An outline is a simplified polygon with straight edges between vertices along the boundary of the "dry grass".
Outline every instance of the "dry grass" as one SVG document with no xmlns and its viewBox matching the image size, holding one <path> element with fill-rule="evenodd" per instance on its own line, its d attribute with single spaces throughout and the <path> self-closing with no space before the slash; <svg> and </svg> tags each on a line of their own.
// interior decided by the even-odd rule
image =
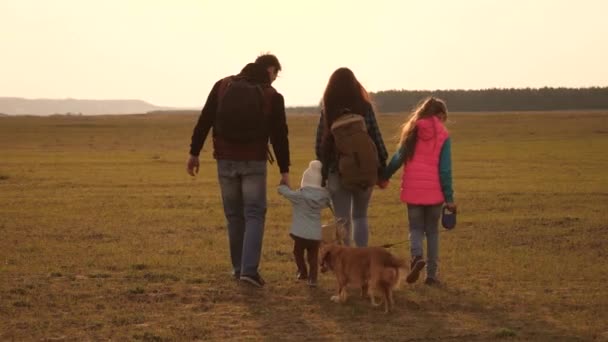
<svg viewBox="0 0 608 342">
<path fill-rule="evenodd" d="M 101 339 L 153 341 L 210 339 L 322 340 L 582 340 L 608 340 L 607 247 L 608 157 L 608 117 L 605 113 L 455 114 L 449 125 L 453 138 L 456 199 L 461 209 L 457 230 L 441 234 L 441 276 L 446 286 L 440 289 L 405 285 L 395 293 L 396 310 L 387 316 L 355 295 L 342 307 L 328 301 L 335 285 L 332 276 L 324 276 L 314 291 L 295 281 L 288 228 L 291 206 L 276 195 L 277 167 L 270 167 L 269 202 L 262 270 L 269 285 L 258 291 L 233 283 L 229 274 L 226 231 L 215 174 L 215 165 L 208 150 L 204 153 L 199 177 L 191 178 L 184 172 L 190 134 L 196 117 L 185 115 L 98 117 L 2 117 L 0 126 L 0 340 L 80 340 Z M 375 191 L 370 210 L 371 244 L 378 245 L 407 238 L 405 208 L 398 200 L 399 181 L 397 176 L 386 191 Z M 312 156 L 316 116 L 289 117 L 294 185 Z M 380 121 L 386 139 L 395 135 L 402 115 L 386 115 Z M 407 245 L 392 248 L 396 254 L 407 257 Z"/>
</svg>

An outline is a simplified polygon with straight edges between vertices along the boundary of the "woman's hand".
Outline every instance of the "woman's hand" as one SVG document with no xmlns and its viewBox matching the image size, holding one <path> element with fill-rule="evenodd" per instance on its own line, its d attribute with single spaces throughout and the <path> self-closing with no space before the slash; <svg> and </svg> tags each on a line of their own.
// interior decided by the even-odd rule
<svg viewBox="0 0 608 342">
<path fill-rule="evenodd" d="M 376 184 L 380 189 L 385 189 L 388 185 L 389 184 L 389 180 L 385 180 L 379 179 Z"/>
</svg>

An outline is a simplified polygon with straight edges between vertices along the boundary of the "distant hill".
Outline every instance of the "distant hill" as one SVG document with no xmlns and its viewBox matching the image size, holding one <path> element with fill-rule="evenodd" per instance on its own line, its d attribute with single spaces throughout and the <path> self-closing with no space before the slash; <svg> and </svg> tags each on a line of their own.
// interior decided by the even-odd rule
<svg viewBox="0 0 608 342">
<path fill-rule="evenodd" d="M 11 97 L 0 97 L 0 113 L 12 115 L 35 115 L 72 114 L 93 115 L 106 114 L 130 114 L 145 113 L 150 111 L 169 110 L 173 108 L 167 107 L 161 107 L 139 100 L 103 100 L 69 99 L 30 99 Z"/>
</svg>

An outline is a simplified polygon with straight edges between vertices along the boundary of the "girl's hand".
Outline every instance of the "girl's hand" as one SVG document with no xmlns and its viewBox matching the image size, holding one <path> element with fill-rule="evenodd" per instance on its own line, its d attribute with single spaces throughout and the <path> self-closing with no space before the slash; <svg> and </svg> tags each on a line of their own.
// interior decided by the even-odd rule
<svg viewBox="0 0 608 342">
<path fill-rule="evenodd" d="M 455 203 L 451 202 L 450 202 L 445 204 L 446 208 L 452 212 L 454 212 L 454 214 L 457 210 L 457 206 Z"/>
</svg>

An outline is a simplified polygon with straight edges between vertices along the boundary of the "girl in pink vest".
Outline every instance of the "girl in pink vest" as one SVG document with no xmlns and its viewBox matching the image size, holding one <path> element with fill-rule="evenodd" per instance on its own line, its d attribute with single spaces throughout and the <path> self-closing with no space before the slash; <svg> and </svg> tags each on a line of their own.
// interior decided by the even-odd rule
<svg viewBox="0 0 608 342">
<path fill-rule="evenodd" d="M 438 260 L 438 225 L 443 203 L 452 212 L 456 212 L 456 205 L 453 198 L 451 162 L 451 144 L 449 136 L 444 124 L 447 118 L 447 107 L 444 101 L 431 97 L 421 102 L 403 125 L 398 150 L 392 158 L 383 175 L 384 183 L 403 165 L 403 173 L 401 187 L 401 201 L 407 204 L 409 227 L 410 225 L 411 272 L 407 278 L 408 283 L 414 283 L 419 277 L 420 272 L 426 264 L 423 255 L 423 241 L 426 236 L 427 243 L 427 277 L 424 284 L 431 285 L 440 284 L 437 278 Z"/>
</svg>

